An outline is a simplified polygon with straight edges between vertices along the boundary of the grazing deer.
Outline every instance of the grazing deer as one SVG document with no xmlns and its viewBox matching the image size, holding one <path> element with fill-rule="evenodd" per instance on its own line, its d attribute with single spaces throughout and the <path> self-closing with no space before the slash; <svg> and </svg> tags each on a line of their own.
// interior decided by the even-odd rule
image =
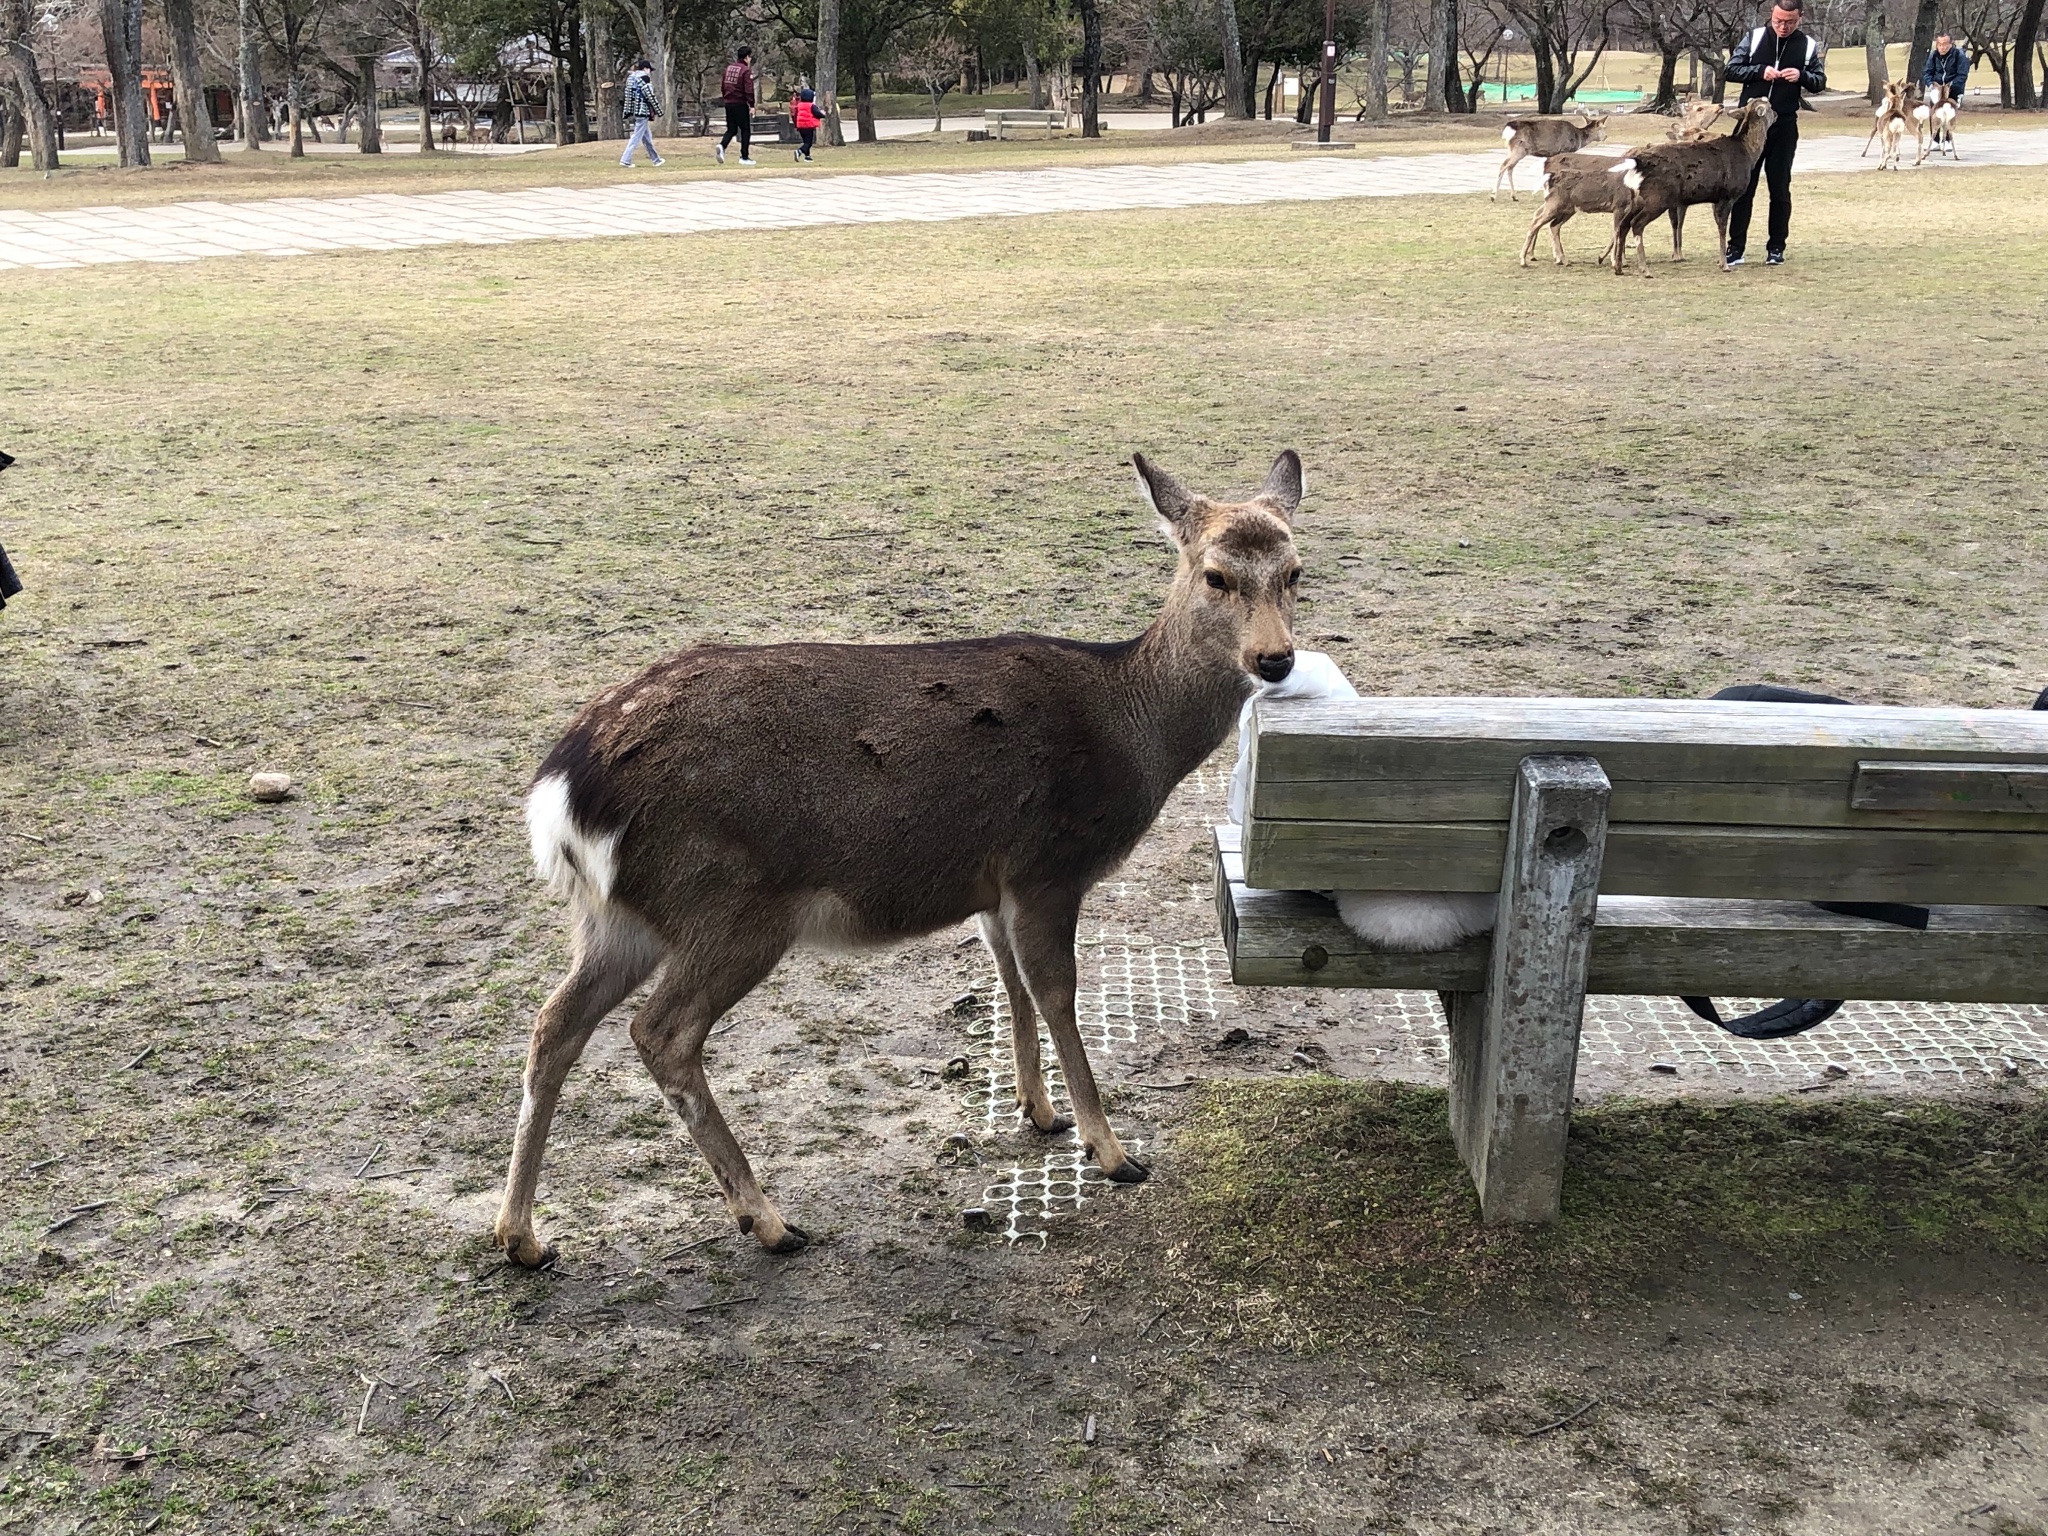
<svg viewBox="0 0 2048 1536">
<path fill-rule="evenodd" d="M 1901 81 L 1891 81 L 1885 87 L 1885 98 L 1873 109 L 1874 126 L 1859 159 L 1866 155 L 1873 142 L 1880 145 L 1880 169 L 1897 168 L 1902 136 L 1910 121 L 1907 85 Z"/>
<path fill-rule="evenodd" d="M 1605 136 L 1608 114 L 1580 114 L 1573 116 L 1533 116 L 1510 119 L 1501 131 L 1507 154 L 1497 175 L 1492 201 L 1497 199 L 1502 178 L 1506 179 L 1512 201 L 1518 197 L 1513 181 L 1513 166 L 1531 155 L 1543 157 L 1580 150 L 1587 144 L 1600 141 Z"/>
<path fill-rule="evenodd" d="M 1667 130 L 1667 140 L 1677 142 L 1695 142 L 1706 138 L 1727 110 L 1720 102 L 1694 100 L 1686 103 Z"/>
<path fill-rule="evenodd" d="M 545 1139 L 565 1077 L 600 1020 L 658 970 L 662 973 L 630 1024 L 631 1040 L 712 1170 L 738 1227 L 774 1253 L 794 1252 L 808 1241 L 761 1189 L 708 1086 L 702 1053 L 713 1024 L 764 979 L 792 946 L 863 947 L 914 937 L 976 917 L 1010 1002 L 1019 1109 L 1032 1128 L 1051 1135 L 1074 1125 L 1054 1107 L 1041 1070 L 1037 1015 L 1049 1026 L 1086 1152 L 1114 1182 L 1142 1182 L 1149 1170 L 1123 1149 L 1105 1116 L 1076 1021 L 1075 931 L 1085 894 L 1128 856 L 1176 785 L 1223 741 L 1258 682 L 1284 679 L 1294 664 L 1293 615 L 1301 567 L 1290 533 L 1304 487 L 1299 456 L 1284 451 L 1250 500 L 1227 504 L 1197 494 L 1136 453 L 1137 481 L 1180 559 L 1160 617 L 1137 639 L 1107 645 L 1030 635 L 911 645 L 693 646 L 602 692 L 578 714 L 542 765 L 527 795 L 527 820 L 537 868 L 568 896 L 575 919 L 571 967 L 536 1019 L 496 1240 L 522 1266 L 549 1262 L 531 1217 Z"/>
<path fill-rule="evenodd" d="M 1722 268 L 1727 271 L 1727 229 L 1733 206 L 1749 189 L 1775 114 L 1767 99 L 1759 98 L 1737 109 L 1731 134 L 1695 143 L 1657 145 L 1642 149 L 1618 162 L 1613 171 L 1633 196 L 1616 204 L 1614 242 L 1610 252 L 1615 275 L 1622 275 L 1628 238 L 1636 236 L 1641 270 L 1646 278 L 1650 272 L 1640 233 L 1648 224 L 1678 206 L 1705 203 L 1713 205 Z"/>
<path fill-rule="evenodd" d="M 1913 109 L 1918 142 L 1916 166 L 1924 162 L 1930 152 L 1939 153 L 1945 147 L 1950 158 L 1958 158 L 1954 147 L 1953 128 L 1958 112 L 1958 105 L 1946 83 L 1937 83 L 1931 87 L 1928 97 Z"/>
</svg>

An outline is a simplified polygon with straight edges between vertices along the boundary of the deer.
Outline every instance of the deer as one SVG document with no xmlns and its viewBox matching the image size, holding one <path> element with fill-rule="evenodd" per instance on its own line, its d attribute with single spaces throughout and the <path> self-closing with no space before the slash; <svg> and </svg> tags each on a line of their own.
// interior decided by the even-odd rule
<svg viewBox="0 0 2048 1536">
<path fill-rule="evenodd" d="M 1561 226 L 1580 212 L 1614 212 L 1618 202 L 1631 194 L 1611 172 L 1620 157 L 1602 154 L 1569 153 L 1548 157 L 1541 186 L 1545 200 L 1530 228 L 1520 258 L 1520 266 L 1529 267 L 1540 232 L 1548 228 L 1556 266 L 1567 265 L 1561 238 Z M 1682 228 L 1686 210 L 1679 205 L 1669 210 L 1672 228 L 1674 261 L 1682 260 Z M 1604 249 L 1598 260 L 1605 263 L 1609 254 Z"/>
<path fill-rule="evenodd" d="M 1714 127 L 1726 112 L 1726 108 L 1719 102 L 1695 100 L 1685 104 L 1667 130 L 1666 139 L 1672 142 L 1695 142 L 1708 137 Z"/>
<path fill-rule="evenodd" d="M 1722 270 L 1727 270 L 1727 228 L 1733 205 L 1749 190 L 1775 114 L 1767 99 L 1759 98 L 1736 110 L 1731 134 L 1695 143 L 1655 145 L 1619 160 L 1612 171 L 1632 195 L 1616 204 L 1612 264 L 1615 275 L 1622 275 L 1628 237 L 1636 236 L 1642 275 L 1650 275 L 1646 254 L 1642 249 L 1641 233 L 1648 223 L 1679 205 L 1712 203 L 1717 226 Z"/>
<path fill-rule="evenodd" d="M 1497 200 L 1502 178 L 1506 179 L 1512 202 L 1519 199 L 1513 181 L 1513 166 L 1531 155 L 1545 157 L 1578 150 L 1605 137 L 1608 114 L 1581 114 L 1574 116 L 1533 116 L 1510 119 L 1500 134 L 1507 150 L 1490 200 Z"/>
<path fill-rule="evenodd" d="M 1930 152 L 1939 153 L 1945 145 L 1950 158 L 1958 158 L 1954 147 L 1953 128 L 1959 109 L 1948 84 L 1938 83 L 1929 88 L 1931 94 L 1913 109 L 1917 143 L 1916 167 L 1925 161 Z"/>
<path fill-rule="evenodd" d="M 495 1241 L 524 1268 L 554 1262 L 534 1227 L 533 1206 L 546 1138 L 566 1076 L 600 1022 L 651 977 L 656 981 L 628 1027 L 640 1057 L 710 1167 L 737 1227 L 773 1254 L 795 1253 L 809 1241 L 764 1192 L 710 1091 L 703 1050 L 716 1021 L 754 990 L 793 946 L 864 950 L 975 919 L 1011 1005 L 1017 1104 L 1024 1126 L 1049 1137 L 1077 1127 L 1086 1155 L 1116 1184 L 1143 1182 L 1150 1170 L 1123 1147 L 1106 1117 L 1076 1019 L 1076 932 L 1083 898 L 1130 854 L 1178 783 L 1223 743 L 1247 697 L 1293 670 L 1295 602 L 1302 569 L 1292 535 L 1305 484 L 1299 455 L 1285 450 L 1249 499 L 1229 503 L 1198 494 L 1138 452 L 1130 466 L 1178 561 L 1158 618 L 1136 639 L 1104 644 L 1026 634 L 921 644 L 694 645 L 596 694 L 543 759 L 525 798 L 535 867 L 567 899 L 573 924 L 570 965 L 534 1023 Z M 1041 1068 L 1037 1018 L 1051 1034 L 1073 1113 L 1056 1109 Z"/>
<path fill-rule="evenodd" d="M 1907 84 L 1900 81 L 1893 81 L 1886 84 L 1884 98 L 1874 109 L 1874 127 L 1859 158 L 1865 157 L 1874 142 L 1880 145 L 1880 169 L 1897 169 L 1902 134 L 1910 121 Z"/>
</svg>

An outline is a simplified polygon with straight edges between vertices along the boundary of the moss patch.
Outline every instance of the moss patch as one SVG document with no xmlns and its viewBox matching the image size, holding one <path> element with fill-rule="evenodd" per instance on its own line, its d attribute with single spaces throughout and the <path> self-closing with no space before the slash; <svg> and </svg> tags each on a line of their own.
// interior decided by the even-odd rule
<svg viewBox="0 0 2048 1536">
<path fill-rule="evenodd" d="M 1654 1282 L 1706 1254 L 1727 1251 L 1805 1266 L 1919 1250 L 1985 1250 L 2024 1260 L 2048 1257 L 2048 1097 L 1978 1104 L 1878 1099 L 1828 1102 L 1613 1104 L 1574 1116 L 1561 1220 L 1543 1229 L 1482 1228 L 1475 1195 L 1449 1137 L 1445 1093 L 1404 1084 L 1313 1080 L 1208 1085 L 1193 1102 L 1155 1218 L 1167 1231 L 1168 1263 L 1226 1328 L 1297 1347 L 1396 1330 L 1401 1317 L 1455 1315 L 1496 1303 L 1581 1302 Z"/>
</svg>

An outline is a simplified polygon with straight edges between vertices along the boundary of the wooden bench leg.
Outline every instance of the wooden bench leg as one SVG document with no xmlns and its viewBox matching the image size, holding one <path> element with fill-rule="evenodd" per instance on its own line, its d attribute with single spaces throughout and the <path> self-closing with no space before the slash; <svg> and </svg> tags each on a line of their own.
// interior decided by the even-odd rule
<svg viewBox="0 0 2048 1536">
<path fill-rule="evenodd" d="M 1610 784 L 1597 761 L 1585 756 L 1539 755 L 1524 759 L 1517 778 L 1486 992 L 1442 994 L 1450 1036 L 1450 1115 L 1453 1138 L 1475 1181 L 1485 1223 L 1550 1221 L 1558 1214 L 1581 1019 L 1607 825 Z"/>
</svg>

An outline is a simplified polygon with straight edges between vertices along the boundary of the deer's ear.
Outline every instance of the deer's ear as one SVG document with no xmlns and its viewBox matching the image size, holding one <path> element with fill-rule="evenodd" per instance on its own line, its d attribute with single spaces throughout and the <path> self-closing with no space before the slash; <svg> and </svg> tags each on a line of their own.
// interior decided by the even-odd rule
<svg viewBox="0 0 2048 1536">
<path fill-rule="evenodd" d="M 1305 491 L 1305 479 L 1299 455 L 1292 449 L 1284 451 L 1278 456 L 1255 498 L 1272 504 L 1286 522 L 1292 525 Z"/>
<path fill-rule="evenodd" d="M 1158 517 L 1161 532 L 1177 547 L 1186 547 L 1198 533 L 1193 518 L 1196 497 L 1171 474 L 1147 460 L 1142 453 L 1133 452 L 1131 461 L 1141 494 Z"/>
</svg>

